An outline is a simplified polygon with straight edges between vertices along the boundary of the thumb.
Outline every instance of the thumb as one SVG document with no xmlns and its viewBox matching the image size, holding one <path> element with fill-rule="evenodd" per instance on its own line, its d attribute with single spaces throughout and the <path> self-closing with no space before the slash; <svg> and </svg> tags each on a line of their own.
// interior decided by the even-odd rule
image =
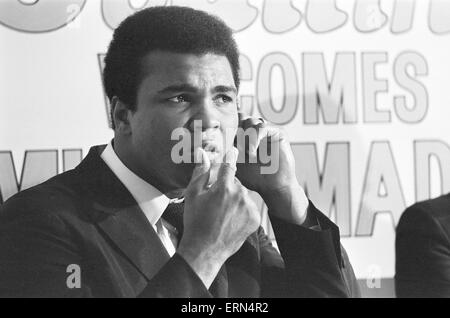
<svg viewBox="0 0 450 318">
<path fill-rule="evenodd" d="M 192 188 L 201 189 L 205 186 L 208 181 L 209 177 L 209 172 L 211 165 L 210 159 L 209 158 L 203 149 L 199 147 L 194 151 L 194 157 L 196 165 L 194 169 L 189 183 L 188 188 Z"/>
</svg>

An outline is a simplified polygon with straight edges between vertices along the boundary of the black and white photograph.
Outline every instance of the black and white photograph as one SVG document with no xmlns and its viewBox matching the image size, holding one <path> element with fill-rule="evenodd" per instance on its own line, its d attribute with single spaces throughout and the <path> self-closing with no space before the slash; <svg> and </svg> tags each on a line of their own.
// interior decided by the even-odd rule
<svg viewBox="0 0 450 318">
<path fill-rule="evenodd" d="M 175 313 L 192 313 L 279 312 L 274 299 L 321 298 L 450 298 L 450 0 L 0 0 L 0 298 L 177 298 L 170 309 Z"/>
</svg>

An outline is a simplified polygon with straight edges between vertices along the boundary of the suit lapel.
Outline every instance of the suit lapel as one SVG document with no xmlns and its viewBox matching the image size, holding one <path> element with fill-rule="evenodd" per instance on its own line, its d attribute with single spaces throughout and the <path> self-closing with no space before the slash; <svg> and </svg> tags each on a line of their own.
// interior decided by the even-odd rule
<svg viewBox="0 0 450 318">
<path fill-rule="evenodd" d="M 152 278 L 170 258 L 170 257 L 159 238 L 135 200 L 126 188 L 103 161 L 100 156 L 105 146 L 101 147 L 92 147 L 88 155 L 75 170 L 82 179 L 82 187 L 83 197 L 87 198 L 90 206 L 85 209 L 90 215 L 92 221 L 97 224 L 99 229 L 126 257 L 148 281 Z"/>
<path fill-rule="evenodd" d="M 97 223 L 102 232 L 111 239 L 114 243 L 127 257 L 132 264 L 149 280 L 155 275 L 170 258 L 170 257 L 154 230 L 151 226 L 143 213 L 137 205 L 123 209 L 117 213 L 101 220 Z"/>
</svg>

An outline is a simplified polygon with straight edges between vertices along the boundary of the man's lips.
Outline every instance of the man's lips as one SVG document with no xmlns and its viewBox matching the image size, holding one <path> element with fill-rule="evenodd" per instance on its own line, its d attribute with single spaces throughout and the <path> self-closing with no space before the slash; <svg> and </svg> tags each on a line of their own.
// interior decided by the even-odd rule
<svg viewBox="0 0 450 318">
<path fill-rule="evenodd" d="M 203 143 L 202 146 L 203 150 L 207 152 L 219 152 L 219 150 L 217 146 L 213 143 Z"/>
</svg>

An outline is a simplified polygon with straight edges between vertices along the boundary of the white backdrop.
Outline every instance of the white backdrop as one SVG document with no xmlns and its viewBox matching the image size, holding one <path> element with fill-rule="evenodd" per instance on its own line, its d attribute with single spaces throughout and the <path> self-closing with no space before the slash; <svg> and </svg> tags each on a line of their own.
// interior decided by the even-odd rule
<svg viewBox="0 0 450 318">
<path fill-rule="evenodd" d="M 76 165 L 92 145 L 105 143 L 112 137 L 101 79 L 101 59 L 112 36 L 112 29 L 125 17 L 143 6 L 185 4 L 218 14 L 233 28 L 242 54 L 241 104 L 245 111 L 261 116 L 283 127 L 293 143 L 299 177 L 312 200 L 340 226 L 343 244 L 347 249 L 358 278 L 375 277 L 393 277 L 395 270 L 395 226 L 404 209 L 415 202 L 450 191 L 450 136 L 448 127 L 450 118 L 450 1 L 440 0 L 357 1 L 255 0 L 175 0 L 169 1 L 87 0 L 0 0 L 0 192 L 3 201 L 15 193 Z"/>
</svg>

